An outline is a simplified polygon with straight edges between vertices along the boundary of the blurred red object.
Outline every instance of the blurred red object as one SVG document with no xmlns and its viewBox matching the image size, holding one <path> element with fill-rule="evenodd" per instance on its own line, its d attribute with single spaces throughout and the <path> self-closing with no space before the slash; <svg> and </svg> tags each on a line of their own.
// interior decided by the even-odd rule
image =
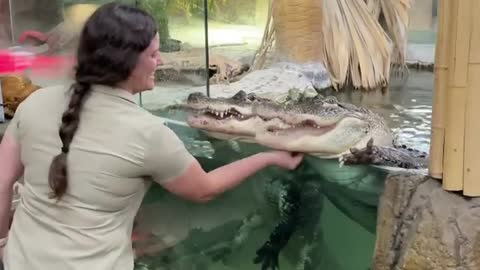
<svg viewBox="0 0 480 270">
<path fill-rule="evenodd" d="M 60 70 L 58 69 L 67 69 L 72 67 L 74 63 L 74 56 L 63 55 L 51 56 L 36 55 L 32 53 L 25 50 L 8 50 L 0 50 L 0 74 L 5 73 L 11 74 L 14 73 L 22 73 L 27 70 L 44 72 L 55 72 Z"/>
<path fill-rule="evenodd" d="M 4 50 L 0 50 L 0 73 L 11 73 L 22 72 L 26 70 L 27 68 L 31 67 L 34 61 L 35 56 L 32 54 L 27 52 L 17 51 Z"/>
</svg>

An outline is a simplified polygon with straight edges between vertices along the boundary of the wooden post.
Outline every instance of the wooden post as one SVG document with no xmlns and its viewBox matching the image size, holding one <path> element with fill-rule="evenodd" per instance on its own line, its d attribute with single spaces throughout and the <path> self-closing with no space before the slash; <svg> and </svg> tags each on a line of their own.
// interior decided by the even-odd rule
<svg viewBox="0 0 480 270">
<path fill-rule="evenodd" d="M 463 170 L 465 117 L 468 57 L 469 45 L 468 38 L 470 30 L 469 24 L 468 11 L 471 1 L 466 0 L 464 1 L 451 1 L 451 10 L 450 33 L 449 46 L 450 52 L 448 58 L 449 67 L 448 74 L 448 82 L 446 114 L 446 127 L 445 134 L 443 186 L 446 190 L 463 190 Z"/>
<path fill-rule="evenodd" d="M 449 50 L 448 42 L 450 38 L 451 5 L 452 1 L 446 0 L 439 0 L 438 17 L 438 29 L 435 54 L 434 77 L 434 88 L 432 120 L 432 133 L 430 147 L 429 174 L 434 178 L 443 178 L 443 164 L 446 118 L 446 104 L 447 96 L 448 74 L 448 58 Z"/>
<path fill-rule="evenodd" d="M 459 1 L 439 0 L 439 29 L 437 43 L 435 75 L 435 87 L 432 123 L 432 139 L 430 153 L 429 173 L 432 177 L 443 178 L 443 186 L 445 190 L 458 191 L 462 190 L 465 196 L 480 196 L 480 103 L 480 90 L 480 53 L 477 49 L 480 45 L 480 19 L 477 15 L 480 11 L 480 2 L 476 0 L 465 0 Z"/>
<path fill-rule="evenodd" d="M 467 97 L 465 115 L 465 133 L 464 172 L 464 194 L 468 196 L 480 196 L 480 103 L 480 18 L 479 14 L 480 10 L 480 1 L 476 0 L 472 0 L 472 4 L 470 8 L 471 19 L 469 22 L 471 26 L 471 36 L 469 44 L 470 48 L 469 54 L 468 73 L 468 80 Z"/>
</svg>

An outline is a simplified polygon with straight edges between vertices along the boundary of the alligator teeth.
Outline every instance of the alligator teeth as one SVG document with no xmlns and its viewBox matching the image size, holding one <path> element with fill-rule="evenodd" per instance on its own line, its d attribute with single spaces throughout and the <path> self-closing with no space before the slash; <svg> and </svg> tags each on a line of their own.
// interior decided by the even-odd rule
<svg viewBox="0 0 480 270">
<path fill-rule="evenodd" d="M 224 114 L 224 112 L 221 112 L 220 115 L 221 118 L 223 118 Z"/>
</svg>

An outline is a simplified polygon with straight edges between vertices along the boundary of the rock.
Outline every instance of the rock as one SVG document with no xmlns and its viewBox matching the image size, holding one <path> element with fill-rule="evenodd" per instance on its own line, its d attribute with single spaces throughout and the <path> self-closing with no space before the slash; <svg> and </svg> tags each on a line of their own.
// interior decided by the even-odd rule
<svg viewBox="0 0 480 270">
<path fill-rule="evenodd" d="M 162 53 L 162 64 L 157 68 L 155 76 L 157 81 L 174 81 L 197 85 L 205 85 L 206 80 L 205 73 L 205 53 L 203 49 L 196 48 L 187 50 Z M 237 80 L 249 70 L 249 66 L 231 58 L 218 54 L 209 54 L 209 66 L 208 71 L 211 83 L 229 83 Z"/>
<path fill-rule="evenodd" d="M 448 270 L 461 270 L 480 269 L 480 198 L 467 198 L 455 193 L 443 190 L 440 182 L 427 176 L 405 175 L 390 175 L 387 179 L 384 192 L 381 198 L 378 213 L 376 246 L 372 269 L 379 270 L 404 270 Z"/>
<path fill-rule="evenodd" d="M 210 85 L 210 92 L 212 97 L 229 97 L 241 90 L 243 90 L 248 93 L 252 92 L 258 95 L 269 98 L 276 98 L 280 94 L 286 94 L 291 89 L 295 88 L 303 91 L 324 89 L 332 86 L 328 72 L 322 64 L 318 63 L 297 64 L 284 62 L 279 62 L 267 68 L 259 70 L 254 70 L 245 75 L 238 81 L 228 84 L 218 84 Z M 205 86 L 194 88 L 191 90 L 205 92 Z"/>
</svg>

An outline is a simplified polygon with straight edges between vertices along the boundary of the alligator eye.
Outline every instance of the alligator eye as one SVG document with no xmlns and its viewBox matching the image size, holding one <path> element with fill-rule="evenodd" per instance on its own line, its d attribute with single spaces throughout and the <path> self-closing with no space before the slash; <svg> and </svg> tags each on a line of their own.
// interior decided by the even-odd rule
<svg viewBox="0 0 480 270">
<path fill-rule="evenodd" d="M 201 92 L 195 92 L 190 94 L 189 94 L 187 98 L 187 102 L 199 102 L 201 100 L 206 98 L 206 96 Z"/>
<path fill-rule="evenodd" d="M 253 93 L 251 93 L 247 95 L 247 98 L 248 100 L 254 102 L 252 101 L 257 101 L 260 99 Z"/>
<path fill-rule="evenodd" d="M 237 100 L 245 100 L 247 97 L 247 95 L 245 91 L 241 90 L 237 92 L 232 98 L 232 99 Z"/>
<path fill-rule="evenodd" d="M 313 100 L 314 104 L 321 105 L 323 104 L 323 100 L 319 98 L 316 98 Z"/>
<path fill-rule="evenodd" d="M 334 96 L 328 96 L 325 98 L 325 102 L 329 103 L 334 104 L 338 103 L 338 99 Z"/>
</svg>

